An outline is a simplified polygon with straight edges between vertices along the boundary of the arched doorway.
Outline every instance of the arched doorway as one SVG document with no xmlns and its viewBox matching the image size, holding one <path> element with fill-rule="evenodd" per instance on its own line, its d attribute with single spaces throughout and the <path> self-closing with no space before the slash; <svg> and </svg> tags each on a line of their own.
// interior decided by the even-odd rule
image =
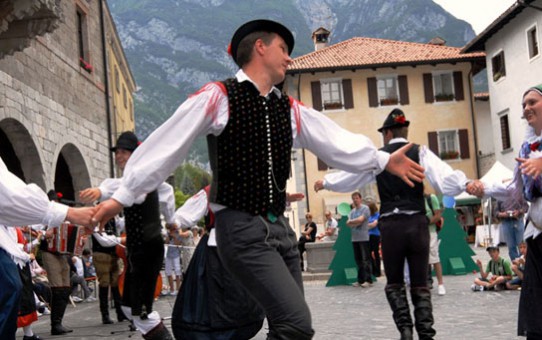
<svg viewBox="0 0 542 340">
<path fill-rule="evenodd" d="M 29 132 L 23 124 L 12 118 L 7 118 L 0 121 L 0 156 L 10 171 L 27 183 L 34 183 L 45 190 L 45 186 L 44 171 L 38 150 Z"/>
<path fill-rule="evenodd" d="M 77 200 L 77 193 L 81 190 L 91 186 L 90 178 L 84 159 L 82 155 L 75 145 L 68 143 L 62 147 L 56 163 L 54 181 L 54 190 L 62 194 L 61 202 L 68 204 L 74 204 Z"/>
</svg>

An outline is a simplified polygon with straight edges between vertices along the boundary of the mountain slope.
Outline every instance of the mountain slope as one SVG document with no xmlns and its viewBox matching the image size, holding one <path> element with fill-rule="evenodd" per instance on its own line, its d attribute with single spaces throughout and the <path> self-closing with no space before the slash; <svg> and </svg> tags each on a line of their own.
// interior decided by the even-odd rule
<svg viewBox="0 0 542 340">
<path fill-rule="evenodd" d="M 451 46 L 461 46 L 475 36 L 470 25 L 453 17 L 438 5 L 429 0 L 278 0 L 271 1 L 255 0 L 116 0 L 109 3 L 123 45 L 138 86 L 135 103 L 137 132 L 143 138 L 169 117 L 180 103 L 207 82 L 231 77 L 237 69 L 226 50 L 231 36 L 239 25 L 251 19 L 266 18 L 282 22 L 294 32 L 296 42 L 293 57 L 313 51 L 311 32 L 322 25 L 332 31 L 331 43 L 336 43 L 355 36 L 365 36 L 408 41 L 425 42 L 436 36 L 443 37 Z M 193 148 L 191 158 L 207 162 L 205 143 L 200 139 Z"/>
</svg>

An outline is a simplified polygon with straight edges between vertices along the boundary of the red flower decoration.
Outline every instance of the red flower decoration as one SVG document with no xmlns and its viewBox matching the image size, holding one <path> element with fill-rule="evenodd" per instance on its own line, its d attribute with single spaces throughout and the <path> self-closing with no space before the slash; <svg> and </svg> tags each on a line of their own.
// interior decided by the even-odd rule
<svg viewBox="0 0 542 340">
<path fill-rule="evenodd" d="M 232 49 L 231 42 L 228 46 L 227 51 L 227 52 L 231 57 L 232 53 Z"/>
<path fill-rule="evenodd" d="M 537 141 L 538 142 L 535 142 L 531 144 L 530 143 L 530 147 L 529 145 L 531 151 L 535 151 L 539 150 L 541 143 Z"/>
<path fill-rule="evenodd" d="M 63 194 L 61 192 L 57 192 L 57 195 L 59 199 L 63 198 Z"/>
<path fill-rule="evenodd" d="M 396 116 L 394 119 L 395 122 L 401 124 L 405 124 L 406 120 L 405 116 L 401 115 L 400 116 Z"/>
</svg>

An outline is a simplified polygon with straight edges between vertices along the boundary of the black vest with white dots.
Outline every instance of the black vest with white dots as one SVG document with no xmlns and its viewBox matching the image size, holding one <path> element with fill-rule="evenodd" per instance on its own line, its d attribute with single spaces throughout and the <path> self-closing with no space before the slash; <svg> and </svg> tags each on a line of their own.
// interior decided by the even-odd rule
<svg viewBox="0 0 542 340">
<path fill-rule="evenodd" d="M 290 174 L 290 166 L 292 139 L 290 104 L 288 96 L 284 95 L 280 98 L 273 92 L 266 97 L 262 96 L 252 83 L 245 81 L 240 83 L 235 79 L 229 79 L 224 82 L 229 100 L 229 119 L 225 128 L 219 136 L 210 135 L 207 137 L 211 167 L 213 172 L 213 182 L 211 186 L 210 201 L 240 211 L 255 215 L 265 215 L 270 212 L 276 215 L 283 214 L 286 205 L 285 194 L 286 182 Z"/>
<path fill-rule="evenodd" d="M 158 242 L 162 240 L 161 229 L 161 225 L 159 205 L 158 193 L 156 190 L 146 195 L 145 201 L 140 204 L 135 204 L 130 207 L 124 207 L 126 233 L 127 237 L 126 242 L 127 249 L 138 249 L 142 251 L 145 249 L 139 248 L 148 242 Z"/>
</svg>

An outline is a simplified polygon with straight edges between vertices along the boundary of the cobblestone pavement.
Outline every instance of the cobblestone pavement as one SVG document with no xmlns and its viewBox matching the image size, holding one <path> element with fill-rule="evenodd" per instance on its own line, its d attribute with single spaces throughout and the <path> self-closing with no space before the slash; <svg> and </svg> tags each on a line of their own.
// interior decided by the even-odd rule
<svg viewBox="0 0 542 340">
<path fill-rule="evenodd" d="M 315 339 L 320 340 L 383 339 L 397 339 L 398 337 L 384 293 L 385 278 L 382 278 L 370 288 L 358 288 L 346 286 L 325 287 L 325 281 L 306 281 L 305 286 L 305 294 L 312 313 L 314 328 L 316 332 Z M 516 337 L 517 310 L 519 295 L 519 291 L 485 292 L 473 292 L 469 289 L 476 274 L 469 274 L 457 276 L 444 276 L 444 282 L 448 293 L 444 296 L 437 296 L 435 288 L 433 298 L 436 334 L 436 339 L 526 339 Z M 51 337 L 49 331 L 49 316 L 41 316 L 34 328 L 36 333 L 47 339 L 97 339 L 101 338 L 114 339 L 141 338 L 139 334 L 128 331 L 127 323 L 108 325 L 102 325 L 97 302 L 76 304 L 76 307 L 68 306 L 64 322 L 66 326 L 73 328 L 74 332 L 69 335 Z M 161 297 L 154 305 L 163 317 L 170 316 L 175 297 Z M 475 248 L 477 255 L 485 264 L 489 257 L 482 248 Z M 267 327 L 265 326 L 255 338 L 259 340 L 266 339 Z M 503 247 L 500 254 L 507 258 L 507 249 Z M 17 334 L 18 339 L 23 338 L 20 329 Z M 170 320 L 165 320 L 165 324 L 170 328 Z"/>
</svg>

